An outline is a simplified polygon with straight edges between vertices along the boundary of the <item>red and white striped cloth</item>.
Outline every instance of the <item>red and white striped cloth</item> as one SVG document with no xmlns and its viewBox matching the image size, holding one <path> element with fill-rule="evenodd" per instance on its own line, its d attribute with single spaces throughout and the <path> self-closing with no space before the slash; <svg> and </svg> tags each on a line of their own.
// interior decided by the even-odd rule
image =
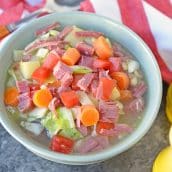
<svg viewBox="0 0 172 172">
<path fill-rule="evenodd" d="M 82 11 L 93 12 L 110 18 L 114 20 L 122 23 L 130 28 L 138 34 L 148 45 L 151 49 L 155 56 L 160 68 L 163 79 L 165 81 L 168 83 L 172 82 L 172 0 L 86 0 L 82 2 L 80 7 Z"/>
<path fill-rule="evenodd" d="M 30 13 L 41 8 L 43 8 L 46 2 L 46 0 L 0 0 L 0 25 L 7 25 L 17 21 L 24 17 Z"/>
</svg>

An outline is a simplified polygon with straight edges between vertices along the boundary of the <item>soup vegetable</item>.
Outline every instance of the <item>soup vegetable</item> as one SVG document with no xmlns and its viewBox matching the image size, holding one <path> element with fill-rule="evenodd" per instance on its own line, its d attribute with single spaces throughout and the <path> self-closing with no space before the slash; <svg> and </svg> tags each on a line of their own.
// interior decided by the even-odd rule
<svg viewBox="0 0 172 172">
<path fill-rule="evenodd" d="M 41 29 L 36 32 L 36 39 L 22 50 L 14 50 L 14 61 L 8 70 L 8 74 L 4 96 L 4 102 L 9 113 L 18 119 L 20 126 L 37 137 L 46 136 L 51 150 L 67 154 L 74 153 L 79 153 L 83 154 L 104 149 L 114 144 L 124 137 L 131 133 L 137 126 L 141 117 L 144 106 L 144 95 L 146 91 L 146 85 L 138 62 L 116 42 L 113 42 L 102 33 L 88 30 L 84 30 L 76 26 L 67 26 L 62 29 L 60 23 L 54 23 L 45 28 Z"/>
</svg>

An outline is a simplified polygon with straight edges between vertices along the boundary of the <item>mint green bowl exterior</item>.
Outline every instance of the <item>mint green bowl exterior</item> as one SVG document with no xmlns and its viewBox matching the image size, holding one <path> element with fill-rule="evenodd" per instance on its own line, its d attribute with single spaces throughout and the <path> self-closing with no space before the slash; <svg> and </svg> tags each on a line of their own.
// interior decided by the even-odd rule
<svg viewBox="0 0 172 172">
<path fill-rule="evenodd" d="M 36 19 L 18 30 L 0 44 L 0 76 L 1 80 L 0 87 L 0 122 L 9 133 L 17 140 L 23 145 L 31 151 L 40 156 L 46 159 L 57 162 L 66 164 L 79 165 L 90 164 L 103 161 L 107 159 L 117 155 L 127 150 L 141 139 L 147 132 L 150 128 L 154 121 L 157 115 L 160 106 L 162 95 L 162 82 L 160 73 L 159 68 L 152 53 L 145 43 L 134 33 L 126 27 L 120 24 L 106 18 L 92 14 L 80 12 L 72 12 L 68 13 L 54 13 L 39 19 Z M 90 30 L 94 30 L 102 32 L 113 40 L 117 41 L 130 51 L 139 62 L 144 73 L 148 86 L 148 91 L 146 97 L 146 105 L 143 118 L 141 122 L 135 131 L 127 137 L 116 144 L 102 151 L 85 155 L 68 155 L 56 153 L 51 151 L 45 146 L 36 140 L 27 135 L 10 117 L 7 113 L 3 101 L 4 84 L 5 82 L 7 69 L 12 62 L 12 57 L 13 49 L 21 49 L 23 48 L 34 39 L 34 34 L 36 30 L 43 27 L 57 21 L 58 21 L 64 25 L 76 25 L 82 28 Z"/>
</svg>

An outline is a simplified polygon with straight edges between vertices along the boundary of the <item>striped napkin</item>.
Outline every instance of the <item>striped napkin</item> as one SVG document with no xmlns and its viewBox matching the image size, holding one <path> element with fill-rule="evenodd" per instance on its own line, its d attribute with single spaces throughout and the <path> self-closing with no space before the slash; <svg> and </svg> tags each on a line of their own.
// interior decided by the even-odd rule
<svg viewBox="0 0 172 172">
<path fill-rule="evenodd" d="M 9 24 L 17 21 L 29 14 L 29 13 L 39 9 L 40 8 L 42 8 L 46 2 L 46 0 L 0 0 L 0 25 L 7 25 Z"/>
<path fill-rule="evenodd" d="M 83 11 L 91 12 L 108 17 L 115 21 L 122 23 L 130 28 L 140 36 L 148 45 L 151 49 L 155 56 L 160 68 L 163 79 L 165 81 L 168 83 L 172 82 L 172 0 L 86 0 L 81 3 L 80 8 Z"/>
</svg>

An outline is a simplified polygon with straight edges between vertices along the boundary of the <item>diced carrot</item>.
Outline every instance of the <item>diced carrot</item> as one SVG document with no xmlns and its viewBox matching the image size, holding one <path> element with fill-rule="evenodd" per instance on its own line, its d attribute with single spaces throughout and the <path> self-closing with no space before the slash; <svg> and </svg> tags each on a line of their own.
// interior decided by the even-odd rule
<svg viewBox="0 0 172 172">
<path fill-rule="evenodd" d="M 13 106 L 17 106 L 18 104 L 18 98 L 17 98 L 19 94 L 19 93 L 16 87 L 10 87 L 6 89 L 4 95 L 4 103 L 7 105 Z"/>
<path fill-rule="evenodd" d="M 101 78 L 100 81 L 99 86 L 103 87 L 102 88 L 102 99 L 105 100 L 109 100 L 112 93 L 112 91 L 116 85 L 116 84 L 115 80 L 107 78 Z"/>
<path fill-rule="evenodd" d="M 109 130 L 114 128 L 115 127 L 114 123 L 106 122 L 99 121 L 97 124 L 96 128 L 96 132 L 100 134 L 101 133 L 101 129 L 105 129 Z"/>
<path fill-rule="evenodd" d="M 84 126 L 90 126 L 94 125 L 98 122 L 99 118 L 99 113 L 98 111 L 94 106 L 90 105 L 86 105 L 81 108 L 82 109 L 81 113 L 80 118 L 81 121 Z"/>
<path fill-rule="evenodd" d="M 99 37 L 94 41 L 93 46 L 95 49 L 95 51 L 99 58 L 105 60 L 112 56 L 112 49 L 111 47 L 105 38 L 106 37 L 101 36 Z"/>
<path fill-rule="evenodd" d="M 40 83 L 42 83 L 50 76 L 51 72 L 50 70 L 42 66 L 38 68 L 33 72 L 32 76 L 32 80 L 33 79 L 39 82 Z"/>
<path fill-rule="evenodd" d="M 129 79 L 128 75 L 126 73 L 122 72 L 113 72 L 111 75 L 111 77 L 117 81 L 117 85 L 119 88 L 119 89 L 123 90 L 128 89 L 130 80 Z"/>
<path fill-rule="evenodd" d="M 62 57 L 62 61 L 68 65 L 72 65 L 71 66 L 75 64 L 79 59 L 80 58 L 80 54 L 78 50 L 75 48 L 68 48 L 67 50 Z"/>
<path fill-rule="evenodd" d="M 132 93 L 130 90 L 120 90 L 120 100 L 123 101 L 127 101 L 132 99 L 133 98 Z"/>
<path fill-rule="evenodd" d="M 109 69 L 111 65 L 111 64 L 112 63 L 107 60 L 95 59 L 93 63 L 93 67 L 97 69 L 97 68 L 104 69 Z"/>
<path fill-rule="evenodd" d="M 51 92 L 47 89 L 41 89 L 37 91 L 36 90 L 33 96 L 33 103 L 38 107 L 48 107 L 49 104 L 53 97 L 52 96 Z"/>
<path fill-rule="evenodd" d="M 71 90 L 73 91 L 66 91 L 61 93 L 60 96 L 61 100 L 66 107 L 70 108 L 74 106 L 79 104 L 79 99 L 75 91 Z"/>
</svg>

